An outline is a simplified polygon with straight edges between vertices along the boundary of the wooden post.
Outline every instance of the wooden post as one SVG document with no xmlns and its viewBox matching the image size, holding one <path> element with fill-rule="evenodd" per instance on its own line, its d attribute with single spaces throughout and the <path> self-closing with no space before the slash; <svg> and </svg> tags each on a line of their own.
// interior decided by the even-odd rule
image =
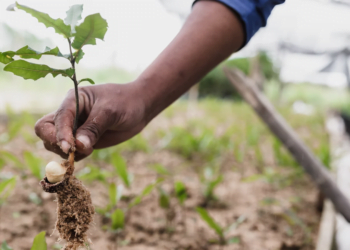
<svg viewBox="0 0 350 250">
<path fill-rule="evenodd" d="M 318 238 L 317 241 L 316 250 L 330 250 L 334 249 L 334 244 L 335 244 L 334 240 L 335 232 L 335 212 L 333 206 L 333 205 L 327 198 L 324 203 L 324 207 L 323 211 L 319 228 Z"/>
<path fill-rule="evenodd" d="M 291 153 L 296 160 L 312 178 L 322 193 L 332 201 L 336 210 L 350 223 L 350 204 L 348 200 L 340 190 L 332 179 L 330 174 L 319 160 L 301 140 L 296 133 L 283 118 L 274 108 L 267 98 L 259 91 L 251 80 L 246 77 L 243 73 L 236 69 L 231 69 L 225 68 L 224 71 L 229 80 L 241 95 L 252 107 L 269 128 Z"/>
</svg>

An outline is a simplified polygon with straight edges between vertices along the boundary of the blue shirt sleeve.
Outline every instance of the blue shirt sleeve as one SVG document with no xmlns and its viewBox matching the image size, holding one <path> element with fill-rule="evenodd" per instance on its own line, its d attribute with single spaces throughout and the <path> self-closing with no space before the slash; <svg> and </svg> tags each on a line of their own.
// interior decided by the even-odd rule
<svg viewBox="0 0 350 250">
<path fill-rule="evenodd" d="M 245 30 L 245 46 L 258 30 L 262 27 L 266 27 L 267 20 L 271 13 L 274 7 L 277 5 L 285 2 L 285 0 L 215 0 L 222 3 L 227 6 L 235 12 L 241 20 L 244 26 Z M 198 1 L 200 0 L 196 0 L 195 3 Z"/>
</svg>

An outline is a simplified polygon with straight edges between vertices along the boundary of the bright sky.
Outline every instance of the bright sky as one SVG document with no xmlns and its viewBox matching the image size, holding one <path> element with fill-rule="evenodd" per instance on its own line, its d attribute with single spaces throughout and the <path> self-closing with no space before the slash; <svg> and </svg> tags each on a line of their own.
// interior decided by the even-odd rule
<svg viewBox="0 0 350 250">
<path fill-rule="evenodd" d="M 75 4 L 84 4 L 84 16 L 98 12 L 109 22 L 109 28 L 104 42 L 99 41 L 97 46 L 85 46 L 86 56 L 82 62 L 86 67 L 99 67 L 108 65 L 112 62 L 128 70 L 139 71 L 147 67 L 175 36 L 181 28 L 182 22 L 179 17 L 166 11 L 159 0 L 84 0 L 51 0 L 47 1 L 29 0 L 19 0 L 20 3 L 50 14 L 54 18 L 65 18 L 65 13 L 69 6 Z M 258 48 L 264 48 L 276 53 L 276 44 L 281 39 L 299 44 L 312 49 L 340 48 L 350 41 L 344 39 L 342 34 L 346 32 L 350 35 L 350 8 L 339 5 L 332 6 L 317 0 L 291 0 L 275 8 L 269 20 L 267 28 L 263 29 L 256 35 L 248 46 L 236 56 L 250 55 Z M 43 24 L 39 24 L 34 18 L 22 11 L 14 12 L 4 11 L 15 0 L 0 0 L 0 22 L 4 22 L 17 29 L 27 30 L 40 37 L 51 38 L 64 52 L 68 52 L 67 43 L 60 35 L 56 35 L 52 29 L 47 30 Z M 303 58 L 288 58 L 287 78 L 296 75 L 300 78 L 302 72 L 311 71 L 319 64 L 323 66 L 326 61 L 321 59 L 302 64 Z M 189 0 L 166 0 L 176 4 Z"/>
</svg>

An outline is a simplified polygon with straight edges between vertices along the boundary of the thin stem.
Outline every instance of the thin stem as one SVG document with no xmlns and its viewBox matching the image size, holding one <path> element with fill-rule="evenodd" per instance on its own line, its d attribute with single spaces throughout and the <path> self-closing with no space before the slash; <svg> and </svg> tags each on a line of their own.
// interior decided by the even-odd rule
<svg viewBox="0 0 350 250">
<path fill-rule="evenodd" d="M 78 82 L 76 76 L 76 71 L 75 71 L 73 77 L 71 78 L 74 83 L 75 92 L 76 104 L 76 115 L 74 120 L 73 131 L 73 136 L 75 137 L 78 126 L 79 114 L 79 99 L 78 86 Z M 73 69 L 75 70 L 75 57 L 74 59 L 72 51 L 71 42 L 69 38 L 68 39 L 69 47 L 70 51 L 71 59 L 70 61 Z"/>
</svg>

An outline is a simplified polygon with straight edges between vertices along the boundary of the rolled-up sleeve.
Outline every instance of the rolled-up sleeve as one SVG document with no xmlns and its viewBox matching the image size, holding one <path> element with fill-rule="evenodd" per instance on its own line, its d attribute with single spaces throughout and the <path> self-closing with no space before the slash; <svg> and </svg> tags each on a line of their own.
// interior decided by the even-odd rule
<svg viewBox="0 0 350 250">
<path fill-rule="evenodd" d="M 285 2 L 285 0 L 214 0 L 222 3 L 234 11 L 238 16 L 241 20 L 245 28 L 245 46 L 258 30 L 262 27 L 266 27 L 267 20 L 271 13 L 273 9 L 276 5 L 281 4 Z M 194 3 L 198 2 L 200 0 L 196 0 Z"/>
</svg>

